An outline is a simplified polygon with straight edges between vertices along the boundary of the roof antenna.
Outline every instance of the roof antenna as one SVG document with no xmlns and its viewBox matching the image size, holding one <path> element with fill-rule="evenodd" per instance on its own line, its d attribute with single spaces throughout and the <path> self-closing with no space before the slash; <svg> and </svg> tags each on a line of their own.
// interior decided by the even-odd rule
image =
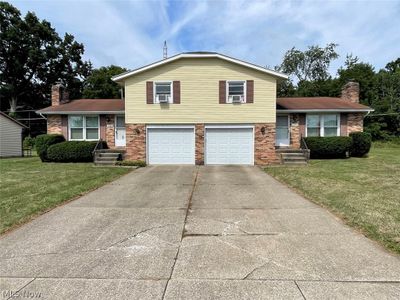
<svg viewBox="0 0 400 300">
<path fill-rule="evenodd" d="M 164 41 L 163 52 L 163 59 L 166 59 L 167 57 L 167 43 L 168 42 Z"/>
</svg>

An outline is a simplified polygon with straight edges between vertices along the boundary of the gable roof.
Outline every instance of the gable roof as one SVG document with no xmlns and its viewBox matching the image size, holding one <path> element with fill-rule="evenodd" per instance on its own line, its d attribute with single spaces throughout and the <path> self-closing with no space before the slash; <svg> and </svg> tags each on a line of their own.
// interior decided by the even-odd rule
<svg viewBox="0 0 400 300">
<path fill-rule="evenodd" d="M 113 114 L 118 113 L 124 113 L 125 109 L 125 105 L 124 100 L 120 99 L 77 99 L 66 103 L 55 106 L 50 106 L 40 110 L 36 113 L 47 114 L 68 114 L 79 113 L 102 114 L 109 113 Z"/>
<path fill-rule="evenodd" d="M 287 79 L 288 77 L 287 75 L 273 70 L 268 69 L 264 67 L 228 56 L 214 52 L 184 52 L 159 61 L 153 63 L 133 70 L 129 71 L 123 73 L 112 77 L 112 80 L 117 82 L 136 74 L 159 66 L 175 61 L 182 58 L 217 58 L 247 67 L 247 68 L 254 69 L 279 78 L 283 79 Z"/>
<path fill-rule="evenodd" d="M 20 126 L 24 128 L 28 128 L 27 126 L 21 123 L 15 119 L 4 113 L 0 111 L 0 115 L 12 121 Z"/>
<path fill-rule="evenodd" d="M 290 98 L 277 98 L 277 105 L 276 107 L 278 111 L 290 111 L 294 112 L 317 111 L 328 111 L 367 112 L 373 111 L 373 109 L 367 106 L 361 104 L 348 101 L 341 98 L 333 97 L 292 97 Z"/>
</svg>

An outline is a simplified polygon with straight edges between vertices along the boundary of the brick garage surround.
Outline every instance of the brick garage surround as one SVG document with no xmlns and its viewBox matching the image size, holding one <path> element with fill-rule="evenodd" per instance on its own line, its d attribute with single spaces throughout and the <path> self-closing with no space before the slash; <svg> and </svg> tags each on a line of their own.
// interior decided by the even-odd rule
<svg viewBox="0 0 400 300">
<path fill-rule="evenodd" d="M 139 160 L 146 161 L 146 128 L 145 124 L 130 124 L 126 123 L 126 150 L 125 159 L 132 160 Z"/>
<path fill-rule="evenodd" d="M 195 161 L 196 165 L 204 165 L 204 124 L 196 124 L 195 127 Z"/>
<path fill-rule="evenodd" d="M 349 134 L 353 132 L 358 132 L 363 131 L 363 122 L 364 114 L 360 113 L 349 113 L 347 116 L 347 133 Z"/>
<path fill-rule="evenodd" d="M 254 127 L 254 159 L 254 163 L 257 165 L 264 165 L 276 163 L 279 163 L 279 160 L 276 154 L 275 148 L 275 144 L 276 124 L 274 123 L 257 123 Z"/>
</svg>

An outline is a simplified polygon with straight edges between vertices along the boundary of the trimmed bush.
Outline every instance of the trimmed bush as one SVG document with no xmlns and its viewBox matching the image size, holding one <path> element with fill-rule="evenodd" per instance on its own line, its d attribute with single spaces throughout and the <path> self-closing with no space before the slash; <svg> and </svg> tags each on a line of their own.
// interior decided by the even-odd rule
<svg viewBox="0 0 400 300">
<path fill-rule="evenodd" d="M 23 140 L 23 147 L 24 149 L 28 148 L 33 149 L 35 145 L 35 138 L 28 136 Z"/>
<path fill-rule="evenodd" d="M 131 166 L 144 167 L 146 166 L 146 162 L 141 160 L 125 160 L 121 161 L 117 161 L 115 164 L 115 165 L 122 166 Z"/>
<path fill-rule="evenodd" d="M 310 154 L 311 158 L 346 158 L 351 149 L 352 144 L 352 140 L 350 137 L 341 136 L 337 137 L 309 137 L 305 138 L 307 145 L 310 150 Z"/>
<path fill-rule="evenodd" d="M 55 162 L 89 162 L 93 161 L 93 155 L 92 153 L 97 143 L 96 141 L 67 141 L 54 145 L 48 148 L 47 154 L 50 161 Z"/>
<path fill-rule="evenodd" d="M 56 134 L 44 134 L 36 137 L 35 141 L 35 145 L 37 153 L 39 156 L 42 162 L 49 161 L 47 155 L 47 151 L 50 146 L 56 144 L 60 143 L 65 141 L 65 139 L 62 135 Z"/>
<path fill-rule="evenodd" d="M 362 157 L 366 155 L 369 151 L 371 147 L 372 139 L 371 135 L 369 133 L 363 132 L 354 132 L 349 135 L 352 139 L 351 156 L 358 157 Z"/>
</svg>

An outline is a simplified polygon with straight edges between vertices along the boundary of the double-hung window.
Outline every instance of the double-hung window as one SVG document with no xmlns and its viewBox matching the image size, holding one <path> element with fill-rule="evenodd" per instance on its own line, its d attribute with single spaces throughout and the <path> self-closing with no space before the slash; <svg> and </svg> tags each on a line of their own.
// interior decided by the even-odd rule
<svg viewBox="0 0 400 300">
<path fill-rule="evenodd" d="M 339 115 L 337 114 L 324 114 L 320 115 L 308 114 L 307 117 L 307 129 L 306 136 L 340 136 Z"/>
<path fill-rule="evenodd" d="M 154 103 L 173 103 L 173 91 L 172 82 L 155 82 L 154 87 Z"/>
<path fill-rule="evenodd" d="M 246 93 L 246 82 L 244 81 L 227 81 L 227 98 L 226 103 L 245 103 L 246 101 L 245 97 Z"/>
<path fill-rule="evenodd" d="M 77 116 L 69 116 L 68 125 L 69 123 L 69 140 L 99 140 L 99 116 L 85 116 L 79 115 Z"/>
</svg>

